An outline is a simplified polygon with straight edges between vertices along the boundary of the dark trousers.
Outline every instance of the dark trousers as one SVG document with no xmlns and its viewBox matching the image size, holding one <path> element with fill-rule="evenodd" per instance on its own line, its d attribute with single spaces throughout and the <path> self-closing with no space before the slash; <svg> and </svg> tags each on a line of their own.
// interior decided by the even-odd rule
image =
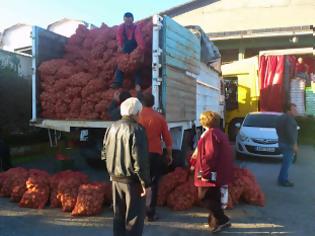
<svg viewBox="0 0 315 236">
<path fill-rule="evenodd" d="M 158 188 L 159 181 L 163 172 L 164 165 L 163 160 L 161 155 L 157 153 L 149 153 L 150 163 L 150 167 L 151 187 L 151 197 L 152 198 L 148 199 L 149 204 L 147 206 L 147 215 L 148 217 L 152 217 L 155 215 L 156 211 Z"/>
<path fill-rule="evenodd" d="M 125 40 L 123 48 L 123 52 L 128 54 L 132 52 L 137 46 L 138 45 L 134 42 L 133 41 L 135 40 Z M 120 70 L 117 68 L 115 72 L 115 78 L 114 83 L 118 85 L 122 85 L 124 78 L 124 73 Z M 141 86 L 141 71 L 139 70 L 137 70 L 135 74 L 135 84 Z"/>
<path fill-rule="evenodd" d="M 137 183 L 123 183 L 114 181 L 112 182 L 113 204 L 114 217 L 113 222 L 113 230 L 114 236 L 141 236 L 143 231 L 144 224 L 145 210 L 145 198 L 141 197 L 141 193 L 142 189 L 141 185 Z"/>
<path fill-rule="evenodd" d="M 224 213 L 224 212 L 221 206 L 221 194 L 220 187 L 209 187 L 206 193 L 204 198 L 201 201 L 202 205 L 204 206 L 211 211 L 209 215 L 209 216 L 208 220 L 210 224 L 211 218 L 212 214 L 216 220 L 216 224 L 220 225 L 226 223 L 229 219 Z"/>
</svg>

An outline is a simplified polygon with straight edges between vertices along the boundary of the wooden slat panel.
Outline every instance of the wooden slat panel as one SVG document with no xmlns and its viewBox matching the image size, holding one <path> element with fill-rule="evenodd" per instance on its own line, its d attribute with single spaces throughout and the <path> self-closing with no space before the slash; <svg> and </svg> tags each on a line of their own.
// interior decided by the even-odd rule
<svg viewBox="0 0 315 236">
<path fill-rule="evenodd" d="M 200 52 L 199 41 L 195 38 L 192 40 L 188 40 L 181 36 L 181 35 L 171 31 L 166 31 L 166 35 L 165 35 L 167 42 L 172 42 L 172 41 L 178 44 L 179 47 L 182 47 L 179 49 L 186 49 L 190 50 L 198 59 L 200 56 Z"/>
<path fill-rule="evenodd" d="M 186 75 L 186 72 L 191 72 L 195 74 L 199 74 L 200 66 L 200 44 L 199 39 L 188 30 L 177 23 L 168 17 L 164 17 L 163 28 L 163 80 L 164 78 L 163 87 L 163 103 L 165 110 L 167 120 L 173 122 L 194 120 L 196 115 L 196 80 Z"/>
<path fill-rule="evenodd" d="M 194 35 L 187 29 L 175 22 L 174 20 L 167 16 L 165 16 L 164 19 L 163 25 L 167 30 L 168 31 L 174 32 L 178 35 L 182 35 L 180 36 L 187 39 L 187 40 L 191 40 L 191 42 L 195 42 L 195 40 L 197 40 L 196 36 Z"/>
<path fill-rule="evenodd" d="M 163 27 L 164 33 L 163 47 L 164 55 L 164 63 L 171 66 L 197 74 L 199 70 L 200 56 L 200 43 L 196 36 L 194 35 L 188 30 L 177 23 L 171 19 L 165 16 L 164 21 L 164 29 Z"/>
<path fill-rule="evenodd" d="M 194 120 L 196 112 L 196 80 L 192 78 L 185 75 L 183 71 L 168 66 L 166 71 L 167 77 L 166 84 L 167 82 L 166 93 L 167 98 L 166 101 L 166 119 L 169 121 L 181 121 Z"/>
</svg>

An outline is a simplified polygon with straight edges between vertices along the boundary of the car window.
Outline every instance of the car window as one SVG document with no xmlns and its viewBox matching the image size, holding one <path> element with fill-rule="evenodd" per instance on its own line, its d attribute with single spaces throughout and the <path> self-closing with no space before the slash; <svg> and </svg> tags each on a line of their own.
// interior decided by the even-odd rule
<svg viewBox="0 0 315 236">
<path fill-rule="evenodd" d="M 254 127 L 271 128 L 275 128 L 276 126 L 277 121 L 279 117 L 278 115 L 264 114 L 253 114 L 247 116 L 244 121 L 243 124 L 244 127 Z"/>
</svg>

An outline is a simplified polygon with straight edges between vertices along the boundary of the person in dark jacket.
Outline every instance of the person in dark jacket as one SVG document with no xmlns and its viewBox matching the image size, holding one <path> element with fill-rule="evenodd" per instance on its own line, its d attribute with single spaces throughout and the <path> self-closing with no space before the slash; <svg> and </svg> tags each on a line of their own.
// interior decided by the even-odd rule
<svg viewBox="0 0 315 236">
<path fill-rule="evenodd" d="M 133 14 L 129 12 L 127 12 L 126 14 L 125 12 L 123 19 L 124 19 L 124 23 L 120 25 L 117 31 L 116 38 L 118 46 L 118 51 L 123 53 L 127 53 L 129 54 L 133 51 L 138 47 L 143 51 L 144 49 L 144 41 L 139 27 L 133 23 L 134 19 Z M 122 71 L 118 69 L 116 69 L 114 82 L 111 84 L 111 88 L 117 89 L 118 88 L 122 87 L 122 84 L 124 79 L 124 75 Z M 135 75 L 135 84 L 136 84 L 135 88 L 138 92 L 139 91 L 141 90 L 141 82 L 140 71 L 137 71 Z"/>
<path fill-rule="evenodd" d="M 111 120 L 116 121 L 120 119 L 121 119 L 120 108 L 120 104 L 127 99 L 131 97 L 131 95 L 128 91 L 124 91 L 120 92 L 121 91 L 116 91 L 113 97 L 113 99 L 109 106 L 107 110 L 107 113 Z"/>
<path fill-rule="evenodd" d="M 114 236 L 138 236 L 142 235 L 145 215 L 145 198 L 146 194 L 149 190 L 150 182 L 150 173 L 147 140 L 144 128 L 137 122 L 139 113 L 142 109 L 142 104 L 138 99 L 132 97 L 124 101 L 120 106 L 122 119 L 113 123 L 106 133 L 104 137 L 102 155 L 102 159 L 106 161 L 106 166 L 112 181 L 113 201 L 114 218 L 113 223 L 113 228 Z"/>
<path fill-rule="evenodd" d="M 288 172 L 289 168 L 292 163 L 294 156 L 298 152 L 297 138 L 298 136 L 297 123 L 294 118 L 294 117 L 298 115 L 297 109 L 295 104 L 291 103 L 285 106 L 285 113 L 280 116 L 277 122 L 276 129 L 278 137 L 279 147 L 283 155 L 282 164 L 278 178 L 278 185 L 286 187 L 292 187 L 295 185 L 288 180 Z"/>
<path fill-rule="evenodd" d="M 205 130 L 198 142 L 197 150 L 194 152 L 193 157 L 195 159 L 194 168 L 195 173 L 194 178 L 194 183 L 198 190 L 198 196 L 203 206 L 207 207 L 210 211 L 208 219 L 209 227 L 211 227 L 213 232 L 218 232 L 227 227 L 231 226 L 230 219 L 224 213 L 221 203 L 221 187 L 226 186 L 232 182 L 233 174 L 233 159 L 231 146 L 226 135 L 220 130 L 220 117 L 216 112 L 207 111 L 200 114 L 200 123 Z"/>
</svg>

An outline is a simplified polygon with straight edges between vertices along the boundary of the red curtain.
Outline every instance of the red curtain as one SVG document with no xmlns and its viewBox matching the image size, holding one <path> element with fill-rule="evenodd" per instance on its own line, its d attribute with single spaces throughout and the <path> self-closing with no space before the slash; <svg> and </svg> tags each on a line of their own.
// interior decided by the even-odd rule
<svg viewBox="0 0 315 236">
<path fill-rule="evenodd" d="M 284 80 L 285 56 L 260 56 L 259 61 L 259 76 L 260 98 L 260 111 L 274 111 L 279 112 L 283 111 L 283 107 L 285 100 L 285 90 L 283 84 Z"/>
</svg>

